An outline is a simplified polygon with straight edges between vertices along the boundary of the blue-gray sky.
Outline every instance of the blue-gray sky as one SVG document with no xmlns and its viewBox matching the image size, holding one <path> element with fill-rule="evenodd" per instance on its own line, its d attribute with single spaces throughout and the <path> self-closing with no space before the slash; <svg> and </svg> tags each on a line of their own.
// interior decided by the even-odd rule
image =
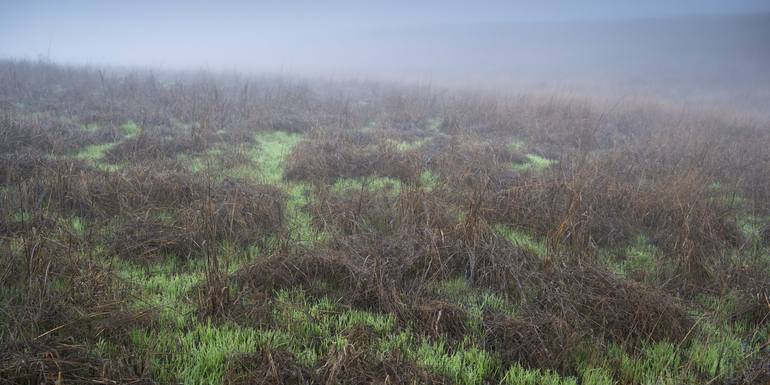
<svg viewBox="0 0 770 385">
<path fill-rule="evenodd" d="M 69 62 L 163 66 L 173 67 L 220 66 L 246 67 L 309 66 L 315 52 L 314 45 L 325 47 L 335 40 L 349 38 L 363 30 L 469 23 L 609 20 L 686 15 L 706 15 L 765 12 L 770 10 L 770 2 L 765 0 L 569 0 L 509 1 L 503 0 L 469 1 L 444 0 L 424 1 L 393 0 L 389 1 L 316 0 L 220 1 L 137 1 L 73 0 L 67 1 L 5 0 L 0 3 L 0 56 L 33 58 L 49 55 L 54 60 Z M 297 50 L 306 51 L 308 55 L 298 55 Z"/>
<path fill-rule="evenodd" d="M 770 74 L 770 0 L 493 0 L 467 1 L 449 0 L 401 0 L 379 1 L 324 0 L 207 1 L 87 0 L 0 0 L 0 58 L 46 58 L 61 63 L 141 67 L 282 72 L 330 76 L 349 76 L 481 85 L 530 84 L 612 86 L 625 89 L 658 88 L 678 96 L 681 91 L 709 95 L 705 90 L 731 88 L 730 96 L 762 93 L 761 100 L 770 100 Z"/>
</svg>

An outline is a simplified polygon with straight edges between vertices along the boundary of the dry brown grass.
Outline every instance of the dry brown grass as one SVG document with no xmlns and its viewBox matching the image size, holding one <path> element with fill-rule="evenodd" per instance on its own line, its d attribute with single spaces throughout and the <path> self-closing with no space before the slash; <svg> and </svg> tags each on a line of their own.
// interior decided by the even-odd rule
<svg viewBox="0 0 770 385">
<path fill-rule="evenodd" d="M 300 289 L 313 296 L 340 299 L 339 306 L 395 315 L 397 332 L 408 330 L 419 341 L 446 341 L 453 350 L 466 338 L 504 362 L 574 374 L 576 347 L 614 343 L 632 353 L 646 344 L 662 341 L 686 345 L 693 325 L 689 313 L 703 309 L 694 300 L 699 296 L 737 295 L 736 308 L 727 321 L 760 330 L 768 319 L 767 219 L 770 214 L 770 134 L 765 123 L 653 105 L 608 106 L 589 101 L 558 97 L 547 98 L 382 85 L 321 83 L 269 79 L 247 80 L 215 76 L 181 77 L 171 84 L 145 74 L 107 75 L 93 70 L 0 61 L 0 279 L 11 289 L 0 291 L 0 318 L 8 332 L 0 332 L 0 380 L 10 383 L 76 383 L 146 381 L 151 369 L 127 337 L 131 329 L 156 330 L 155 317 L 123 306 L 130 284 L 120 282 L 103 262 L 114 256 L 151 267 L 169 256 L 205 261 L 205 280 L 198 285 L 198 322 L 229 320 L 240 325 L 270 327 L 271 301 L 277 289 Z M 265 348 L 235 361 L 226 377 L 228 383 L 450 383 L 394 351 L 383 357 L 371 355 L 375 337 L 363 330 L 353 330 L 312 368 L 302 367 L 288 351 Z M 229 167 L 253 165 L 254 134 L 277 130 L 304 135 L 289 154 L 280 186 L 256 184 L 224 177 Z M 469 282 L 469 290 L 490 293 L 518 309 L 513 316 L 488 311 L 483 318 L 484 336 L 473 335 L 470 305 L 455 298 L 436 296 L 432 288 L 448 279 Z M 653 271 L 640 271 L 656 278 L 634 281 L 614 273 L 617 261 L 639 238 L 648 239 Z M 368 188 L 339 191 L 331 185 L 339 179 L 387 176 L 400 181 L 398 188 L 378 191 Z M 298 212 L 309 215 L 324 241 L 302 244 L 284 220 Z M 533 255 L 496 232 L 497 223 L 528 234 L 547 245 L 547 255 Z M 769 369 L 762 349 L 742 377 L 748 383 L 765 381 Z M 310 182 L 309 203 L 287 207 L 287 191 L 299 182 Z M 255 246 L 264 252 L 229 276 L 229 252 L 245 255 Z M 118 357 L 98 356 L 92 348 L 97 334 L 119 346 Z M 524 170 L 525 154 L 538 154 L 555 161 L 547 168 Z M 74 156 L 92 145 L 114 143 L 101 160 Z M 190 158 L 207 162 L 201 173 L 191 172 Z M 127 136 L 119 126 L 135 121 L 139 132 Z M 437 181 L 423 183 L 420 176 L 429 169 Z"/>
</svg>

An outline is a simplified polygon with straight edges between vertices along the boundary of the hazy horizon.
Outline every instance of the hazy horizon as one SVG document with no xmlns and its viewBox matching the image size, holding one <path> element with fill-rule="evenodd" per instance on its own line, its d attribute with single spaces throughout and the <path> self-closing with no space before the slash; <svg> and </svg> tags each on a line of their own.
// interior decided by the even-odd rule
<svg viewBox="0 0 770 385">
<path fill-rule="evenodd" d="M 554 0 L 536 3 L 495 1 L 467 4 L 457 1 L 362 3 L 340 0 L 321 3 L 306 1 L 208 4 L 201 1 L 152 3 L 145 1 L 122 3 L 87 1 L 60 2 L 38 1 L 0 5 L 0 58 L 31 59 L 43 58 L 62 64 L 185 70 L 231 71 L 432 83 L 487 88 L 564 88 L 655 95 L 699 101 L 743 104 L 758 110 L 770 106 L 770 50 L 770 3 L 756 0 L 720 1 L 639 2 L 595 0 L 580 3 Z"/>
</svg>

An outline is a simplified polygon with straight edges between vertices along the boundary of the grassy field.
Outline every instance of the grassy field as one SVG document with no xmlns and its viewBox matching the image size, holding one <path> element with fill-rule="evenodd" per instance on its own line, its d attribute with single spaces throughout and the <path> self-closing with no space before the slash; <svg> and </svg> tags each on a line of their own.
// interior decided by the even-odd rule
<svg viewBox="0 0 770 385">
<path fill-rule="evenodd" d="M 675 106 L 642 102 L 610 107 L 592 100 L 483 93 L 389 84 L 141 73 L 105 74 L 98 70 L 3 60 L 0 73 L 0 384 L 480 384 L 536 385 L 768 384 L 770 373 L 770 125 L 723 111 L 683 111 Z"/>
</svg>

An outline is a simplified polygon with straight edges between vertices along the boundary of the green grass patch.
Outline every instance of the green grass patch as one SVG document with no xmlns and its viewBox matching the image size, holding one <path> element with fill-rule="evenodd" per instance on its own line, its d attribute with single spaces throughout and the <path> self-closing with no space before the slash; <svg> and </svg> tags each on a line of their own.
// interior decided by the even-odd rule
<svg viewBox="0 0 770 385">
<path fill-rule="evenodd" d="M 96 167 L 105 171 L 114 172 L 120 170 L 121 167 L 118 165 L 106 163 L 102 161 L 106 153 L 118 143 L 116 142 L 109 142 L 111 143 L 95 144 L 89 145 L 84 148 L 73 156 L 71 157 L 77 160 L 82 160 Z"/>
<path fill-rule="evenodd" d="M 668 342 L 661 342 L 643 346 L 637 357 L 632 357 L 621 347 L 612 343 L 607 351 L 608 359 L 608 369 L 614 369 L 618 380 L 622 383 L 630 383 L 646 385 L 667 384 L 696 384 L 693 374 L 686 370 L 682 370 L 682 358 L 679 350 L 676 345 Z"/>
<path fill-rule="evenodd" d="M 423 341 L 414 351 L 409 354 L 417 363 L 439 374 L 445 375 L 458 385 L 477 385 L 484 384 L 498 372 L 500 364 L 499 359 L 489 353 L 474 346 L 457 349 L 449 349 L 446 343 L 442 341 L 433 342 Z"/>
<path fill-rule="evenodd" d="M 541 257 L 545 257 L 548 253 L 546 244 L 542 241 L 535 238 L 531 235 L 525 232 L 513 229 L 505 225 L 499 224 L 494 226 L 496 231 L 514 245 L 528 250 Z"/>
<path fill-rule="evenodd" d="M 517 140 L 515 140 L 509 144 L 509 149 L 514 152 L 517 152 L 523 150 L 526 145 L 523 141 Z"/>
<path fill-rule="evenodd" d="M 332 186 L 331 191 L 338 194 L 346 194 L 359 192 L 365 190 L 372 192 L 384 191 L 396 196 L 401 192 L 401 182 L 397 179 L 386 177 L 380 177 L 368 176 L 370 177 L 356 178 L 346 178 L 336 180 Z"/>
<path fill-rule="evenodd" d="M 136 293 L 130 305 L 138 310 L 154 309 L 159 313 L 161 320 L 180 328 L 184 327 L 192 322 L 193 315 L 195 311 L 195 301 L 193 288 L 205 281 L 204 269 L 197 269 L 191 272 L 178 272 L 178 268 L 176 261 L 170 260 L 164 263 L 157 263 L 149 267 L 139 266 L 130 262 L 120 261 L 115 261 L 118 276 L 125 281 L 136 285 Z"/>
<path fill-rule="evenodd" d="M 632 244 L 619 251 L 623 258 L 619 261 L 611 261 L 608 266 L 621 276 L 627 279 L 632 279 L 635 277 L 644 276 L 646 281 L 653 282 L 659 272 L 660 254 L 658 249 L 650 243 L 647 237 L 643 235 L 638 235 Z"/>
<path fill-rule="evenodd" d="M 536 369 L 527 369 L 518 364 L 514 364 L 505 374 L 502 381 L 502 384 L 509 385 L 577 385 L 576 379 L 572 377 L 562 377 L 553 371 Z M 581 384 L 587 384 L 589 383 L 583 382 Z"/>
<path fill-rule="evenodd" d="M 425 170 L 420 173 L 419 180 L 419 185 L 429 192 L 436 188 L 439 184 L 440 180 L 441 180 L 439 175 L 429 170 Z"/>
<path fill-rule="evenodd" d="M 319 299 L 308 297 L 303 290 L 293 289 L 277 291 L 273 304 L 273 322 L 279 332 L 290 337 L 283 340 L 283 347 L 300 357 L 303 364 L 309 367 L 315 364 L 317 358 L 326 355 L 334 345 L 341 342 L 340 340 L 348 330 L 360 326 L 367 327 L 379 335 L 387 335 L 395 330 L 395 316 L 388 314 L 379 314 L 353 309 L 342 308 L 326 296 Z"/>
<path fill-rule="evenodd" d="M 430 130 L 438 131 L 443 123 L 443 119 L 439 117 L 435 117 L 433 118 L 429 118 L 427 121 L 426 127 Z"/>
<path fill-rule="evenodd" d="M 130 120 L 119 126 L 120 130 L 123 135 L 130 138 L 136 135 L 140 132 L 140 128 L 138 124 L 131 120 Z"/>
<path fill-rule="evenodd" d="M 526 154 L 527 161 L 523 163 L 517 164 L 512 164 L 512 169 L 517 172 L 522 172 L 530 170 L 536 171 L 540 171 L 546 169 L 556 162 L 550 159 L 545 158 L 536 154 Z"/>
<path fill-rule="evenodd" d="M 398 151 L 403 152 L 415 150 L 423 146 L 427 141 L 426 139 L 421 139 L 413 141 L 401 141 L 390 139 L 388 139 L 387 142 L 395 146 Z"/>
<path fill-rule="evenodd" d="M 74 158 L 79 160 L 94 161 L 102 160 L 107 151 L 114 147 L 118 143 L 112 142 L 111 143 L 95 144 L 89 145 L 82 149 L 81 151 L 74 155 Z"/>
<path fill-rule="evenodd" d="M 308 183 L 292 183 L 285 186 L 288 191 L 288 198 L 286 203 L 285 220 L 293 241 L 293 244 L 299 247 L 305 247 L 325 243 L 331 239 L 331 235 L 327 232 L 321 231 L 315 228 L 312 216 L 304 210 L 305 206 L 313 199 L 313 195 L 311 187 Z"/>
<path fill-rule="evenodd" d="M 739 366 L 741 364 L 746 353 L 743 348 L 743 342 L 737 337 L 718 329 L 714 328 L 708 337 L 702 340 L 694 342 L 686 352 L 688 360 L 699 372 L 704 374 L 711 379 L 724 378 L 728 378 L 736 374 Z"/>
<path fill-rule="evenodd" d="M 132 343 L 142 351 L 155 353 L 149 356 L 151 370 L 158 383 L 182 383 L 188 385 L 197 385 L 220 384 L 232 358 L 239 354 L 255 352 L 260 346 L 264 346 L 275 339 L 274 334 L 230 324 L 215 326 L 210 323 L 195 324 L 188 332 L 180 329 L 146 330 L 134 330 L 131 334 Z"/>
<path fill-rule="evenodd" d="M 502 313 L 510 316 L 514 316 L 518 308 L 518 303 L 490 291 L 478 288 L 471 287 L 467 280 L 461 277 L 457 277 L 452 279 L 441 281 L 431 288 L 434 294 L 439 297 L 447 300 L 462 307 L 468 312 L 469 318 L 470 337 L 474 337 L 478 339 L 483 338 L 484 330 L 483 318 L 485 313 L 489 311 Z"/>
<path fill-rule="evenodd" d="M 92 133 L 98 131 L 100 127 L 97 123 L 83 123 L 85 124 L 81 124 L 80 126 L 83 131 L 91 132 Z"/>
<path fill-rule="evenodd" d="M 267 133 L 260 133 L 255 135 L 255 139 L 260 147 L 256 154 L 255 159 L 260 168 L 261 175 L 265 183 L 277 184 L 282 181 L 285 161 L 292 148 L 301 140 L 301 135 L 279 131 Z"/>
</svg>

